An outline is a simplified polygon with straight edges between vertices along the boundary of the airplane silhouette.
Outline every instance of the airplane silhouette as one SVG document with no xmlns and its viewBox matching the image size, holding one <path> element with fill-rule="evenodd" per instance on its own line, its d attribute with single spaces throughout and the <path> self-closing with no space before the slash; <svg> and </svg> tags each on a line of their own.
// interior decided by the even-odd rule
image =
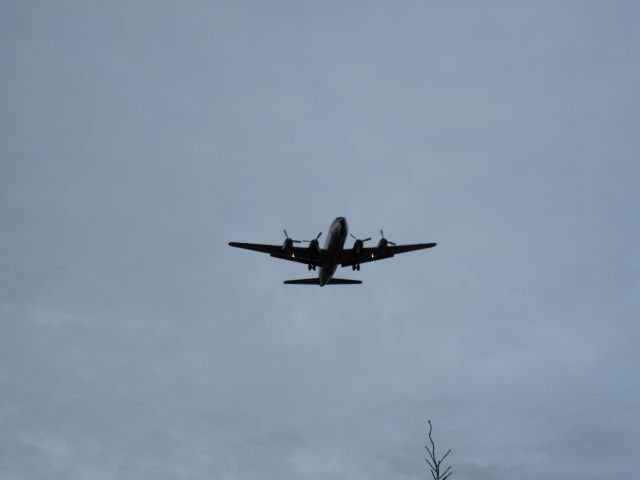
<svg viewBox="0 0 640 480">
<path fill-rule="evenodd" d="M 284 284 L 311 285 L 318 285 L 361 284 L 362 280 L 332 278 L 338 266 L 345 267 L 351 266 L 354 271 L 359 270 L 362 263 L 390 258 L 400 253 L 435 247 L 437 243 L 430 243 L 399 245 L 386 239 L 381 229 L 381 238 L 376 247 L 364 247 L 364 243 L 372 238 L 359 239 L 352 235 L 355 241 L 352 249 L 345 249 L 344 245 L 348 235 L 348 225 L 345 217 L 338 217 L 331 223 L 324 247 L 320 249 L 319 242 L 321 231 L 314 240 L 304 240 L 308 247 L 297 247 L 293 244 L 301 244 L 301 241 L 290 238 L 285 229 L 285 242 L 281 245 L 276 245 L 230 242 L 229 246 L 266 253 L 273 257 L 296 262 L 307 264 L 309 270 L 315 270 L 320 266 L 319 277 L 284 281 Z"/>
</svg>

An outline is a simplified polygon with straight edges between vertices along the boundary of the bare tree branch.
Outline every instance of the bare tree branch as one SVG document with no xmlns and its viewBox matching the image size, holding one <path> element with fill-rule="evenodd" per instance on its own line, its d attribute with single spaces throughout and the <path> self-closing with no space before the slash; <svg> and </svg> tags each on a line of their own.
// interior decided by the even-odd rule
<svg viewBox="0 0 640 480">
<path fill-rule="evenodd" d="M 432 448 L 430 452 L 430 453 L 433 452 L 432 457 L 433 458 L 435 458 L 435 446 L 432 437 L 432 424 L 429 418 L 428 422 L 429 428 L 428 437 L 430 441 Z"/>
<path fill-rule="evenodd" d="M 451 449 L 449 449 L 446 454 L 442 457 L 440 461 L 442 462 L 449 454 L 450 452 L 451 454 Z"/>
<path fill-rule="evenodd" d="M 429 429 L 428 433 L 428 437 L 431 447 L 425 446 L 429 457 L 425 459 L 430 468 L 430 472 L 433 480 L 447 480 L 452 473 L 451 466 L 446 467 L 443 473 L 440 472 L 442 463 L 451 452 L 450 448 L 439 460 L 436 454 L 435 444 L 432 437 L 432 424 L 430 420 L 428 420 Z"/>
</svg>

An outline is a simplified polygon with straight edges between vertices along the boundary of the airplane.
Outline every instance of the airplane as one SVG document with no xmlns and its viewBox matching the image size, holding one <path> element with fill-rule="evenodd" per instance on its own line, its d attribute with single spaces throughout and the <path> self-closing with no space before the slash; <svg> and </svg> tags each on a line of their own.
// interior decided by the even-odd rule
<svg viewBox="0 0 640 480">
<path fill-rule="evenodd" d="M 348 279 L 341 279 L 333 277 L 338 265 L 345 267 L 351 266 L 353 271 L 359 271 L 362 263 L 390 258 L 400 253 L 435 247 L 437 243 L 428 243 L 399 245 L 386 239 L 381 229 L 381 238 L 376 247 L 364 247 L 364 243 L 371 240 L 371 238 L 360 239 L 351 234 L 355 241 L 351 249 L 345 249 L 344 245 L 348 235 L 348 223 L 344 217 L 338 217 L 332 222 L 323 249 L 319 244 L 320 232 L 315 239 L 302 241 L 291 239 L 284 229 L 285 239 L 283 245 L 273 245 L 233 242 L 229 242 L 230 246 L 269 254 L 272 257 L 307 264 L 309 272 L 320 266 L 318 277 L 305 279 L 287 280 L 283 284 L 310 285 L 332 285 L 361 284 L 362 280 Z M 303 242 L 308 243 L 308 247 L 295 247 Z"/>
</svg>

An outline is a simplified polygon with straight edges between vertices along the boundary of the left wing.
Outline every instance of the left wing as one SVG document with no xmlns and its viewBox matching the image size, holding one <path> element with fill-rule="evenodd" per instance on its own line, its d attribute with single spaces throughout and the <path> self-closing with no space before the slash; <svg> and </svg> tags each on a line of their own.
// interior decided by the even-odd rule
<svg viewBox="0 0 640 480">
<path fill-rule="evenodd" d="M 376 247 L 363 248 L 357 253 L 352 249 L 347 249 L 343 250 L 342 255 L 339 262 L 343 268 L 345 267 L 393 257 L 397 254 L 435 247 L 437 243 L 424 243 L 420 244 L 394 245 L 388 245 L 383 249 Z"/>
<path fill-rule="evenodd" d="M 322 260 L 319 255 L 308 248 L 298 247 L 292 247 L 289 249 L 283 249 L 282 245 L 255 244 L 251 243 L 229 242 L 230 246 L 269 254 L 271 257 L 297 262 L 307 264 L 311 264 L 317 267 L 322 265 Z"/>
</svg>

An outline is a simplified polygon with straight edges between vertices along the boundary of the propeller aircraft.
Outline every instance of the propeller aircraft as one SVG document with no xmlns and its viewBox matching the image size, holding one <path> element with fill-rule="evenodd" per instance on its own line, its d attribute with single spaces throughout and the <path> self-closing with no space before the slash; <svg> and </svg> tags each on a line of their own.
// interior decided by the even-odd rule
<svg viewBox="0 0 640 480">
<path fill-rule="evenodd" d="M 437 243 L 427 243 L 400 245 L 386 239 L 383 230 L 380 230 L 381 238 L 376 247 L 365 247 L 364 243 L 370 241 L 371 237 L 360 239 L 351 234 L 351 237 L 355 240 L 352 248 L 343 248 L 348 235 L 348 223 L 344 217 L 338 217 L 332 222 L 323 248 L 320 248 L 319 240 L 323 232 L 317 235 L 315 239 L 302 241 L 291 239 L 284 229 L 285 239 L 282 245 L 276 245 L 230 242 L 230 246 L 269 254 L 272 257 L 306 264 L 309 271 L 321 268 L 317 277 L 304 279 L 286 280 L 283 284 L 312 285 L 328 285 L 361 284 L 362 280 L 333 278 L 338 265 L 345 267 L 351 266 L 353 271 L 359 271 L 362 263 L 390 258 L 400 253 L 435 247 Z M 293 245 L 304 243 L 309 245 L 305 247 Z"/>
</svg>

